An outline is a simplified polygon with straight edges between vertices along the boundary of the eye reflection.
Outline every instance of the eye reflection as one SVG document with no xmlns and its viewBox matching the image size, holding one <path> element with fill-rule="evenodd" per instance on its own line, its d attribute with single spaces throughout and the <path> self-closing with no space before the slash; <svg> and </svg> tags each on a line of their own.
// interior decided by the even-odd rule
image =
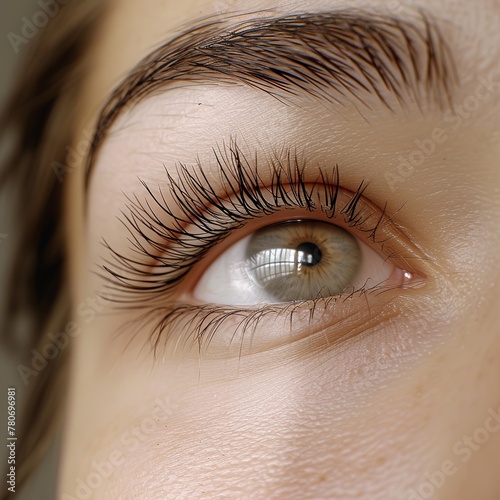
<svg viewBox="0 0 500 500">
<path fill-rule="evenodd" d="M 320 248 L 314 243 L 307 242 L 301 244 L 295 249 L 286 248 L 268 249 L 260 251 L 251 257 L 252 261 L 250 270 L 254 272 L 257 280 L 265 284 L 283 275 L 288 276 L 295 274 L 301 274 L 303 266 L 310 267 L 319 264 L 322 258 L 322 253 Z"/>
<path fill-rule="evenodd" d="M 316 265 L 321 261 L 322 257 L 322 253 L 320 248 L 313 243 L 307 242 L 302 244 L 297 247 L 298 261 L 299 265 L 312 266 Z"/>
<path fill-rule="evenodd" d="M 290 301 L 314 299 L 342 293 L 346 287 L 350 285 L 359 270 L 361 262 L 361 251 L 356 239 L 344 229 L 329 223 L 314 221 L 290 221 L 261 229 L 254 234 L 249 241 L 247 249 L 248 275 L 253 282 L 276 301 Z"/>
</svg>

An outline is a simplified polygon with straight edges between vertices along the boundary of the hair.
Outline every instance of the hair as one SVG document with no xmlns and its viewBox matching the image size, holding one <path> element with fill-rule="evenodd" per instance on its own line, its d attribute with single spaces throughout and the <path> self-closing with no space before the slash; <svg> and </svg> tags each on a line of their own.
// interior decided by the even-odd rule
<svg viewBox="0 0 500 500">
<path fill-rule="evenodd" d="M 13 197 L 13 211 L 16 215 L 13 249 L 7 268 L 9 272 L 5 285 L 1 335 L 7 349 L 14 353 L 18 361 L 30 363 L 31 349 L 39 350 L 50 341 L 48 333 L 59 331 L 69 318 L 71 305 L 67 291 L 65 238 L 63 220 L 64 185 L 54 170 L 53 165 L 66 163 L 66 149 L 75 138 L 75 123 L 71 111 L 81 95 L 82 85 L 90 64 L 89 49 L 105 9 L 105 3 L 100 0 L 91 0 L 83 2 L 72 2 L 60 7 L 48 24 L 26 50 L 26 57 L 18 73 L 10 96 L 0 116 L 0 138 L 8 151 L 0 171 L 0 189 Z M 65 348 L 29 381 L 17 444 L 17 488 L 22 487 L 47 450 L 60 415 L 61 403 L 65 390 L 67 361 L 70 350 Z"/>
</svg>

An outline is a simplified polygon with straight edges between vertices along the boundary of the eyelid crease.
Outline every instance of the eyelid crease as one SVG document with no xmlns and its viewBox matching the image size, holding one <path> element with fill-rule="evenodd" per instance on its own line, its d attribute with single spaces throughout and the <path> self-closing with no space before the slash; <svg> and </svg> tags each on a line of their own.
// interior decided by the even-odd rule
<svg viewBox="0 0 500 500">
<path fill-rule="evenodd" d="M 389 97 L 394 96 L 400 106 L 413 102 L 422 109 L 427 101 L 444 109 L 451 104 L 451 88 L 457 81 L 455 65 L 450 51 L 440 31 L 423 9 L 410 20 L 353 9 L 346 9 L 335 12 L 303 13 L 243 20 L 239 17 L 210 19 L 167 42 L 140 61 L 113 93 L 99 116 L 87 161 L 85 182 L 88 188 L 92 168 L 99 148 L 117 117 L 123 110 L 176 82 L 231 84 L 242 83 L 271 95 L 282 102 L 295 95 L 307 95 L 344 106 L 346 100 L 353 99 L 356 104 L 370 107 L 366 98 L 368 94 L 375 95 L 386 107 L 393 109 Z"/>
</svg>

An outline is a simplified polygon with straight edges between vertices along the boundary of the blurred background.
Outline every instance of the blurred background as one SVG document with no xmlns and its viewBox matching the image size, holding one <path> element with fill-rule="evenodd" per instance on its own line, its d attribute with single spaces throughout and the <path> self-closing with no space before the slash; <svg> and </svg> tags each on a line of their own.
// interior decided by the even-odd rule
<svg viewBox="0 0 500 500">
<path fill-rule="evenodd" d="M 25 24 L 24 19 L 32 20 L 34 12 L 41 10 L 37 0 L 2 0 L 0 8 L 0 107 L 3 107 L 6 100 L 18 67 L 30 43 L 36 43 L 36 36 L 32 38 L 25 44 L 16 45 L 11 42 L 15 39 L 15 35 L 22 36 L 22 29 Z M 7 387 L 16 387 L 18 416 L 24 400 L 24 384 L 18 373 L 17 368 L 20 360 L 16 358 L 0 344 L 0 378 L 1 382 L 0 405 L 1 444 L 0 465 L 3 479 L 6 465 L 7 449 L 5 445 L 7 428 Z M 59 445 L 59 438 L 54 443 L 46 459 L 39 468 L 26 489 L 22 492 L 18 492 L 12 497 L 24 500 L 50 500 L 56 498 L 56 480 Z M 8 193 L 1 191 L 0 199 L 0 294 L 9 293 L 5 288 L 6 269 L 13 242 L 12 233 L 15 226 L 15 215 L 9 202 Z M 5 143 L 0 151 L 0 162 L 5 157 Z M 2 478 L 1 487 L 3 496 L 7 484 Z M 0 304 L 3 303 L 3 295 L 0 295 Z M 18 435 L 18 439 L 22 439 L 22 435 Z"/>
</svg>

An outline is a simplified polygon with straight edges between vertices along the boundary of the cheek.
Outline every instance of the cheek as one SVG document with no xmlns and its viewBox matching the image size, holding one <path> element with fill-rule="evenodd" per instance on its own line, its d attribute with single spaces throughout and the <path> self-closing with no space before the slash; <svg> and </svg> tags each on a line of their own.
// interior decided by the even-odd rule
<svg viewBox="0 0 500 500">
<path fill-rule="evenodd" d="M 326 495 L 342 498 L 342 491 L 351 491 L 361 498 L 369 492 L 387 490 L 395 476 L 411 484 L 416 464 L 422 464 L 423 422 L 429 421 L 425 411 L 406 411 L 405 404 L 385 409 L 384 400 L 359 402 L 348 408 L 335 396 L 338 391 L 330 379 L 332 372 L 303 366 L 299 373 L 274 371 L 247 381 L 193 389 L 183 393 L 181 398 L 163 396 L 166 408 L 163 412 L 150 411 L 128 423 L 115 437 L 107 449 L 102 450 L 92 459 L 92 463 L 108 459 L 116 451 L 124 461 L 107 482 L 101 492 L 106 499 L 111 491 L 124 494 L 140 484 L 145 487 L 144 496 L 148 498 L 160 498 L 167 492 L 174 498 L 219 498 L 227 494 L 245 498 L 296 497 L 304 491 L 317 498 Z M 395 391 L 384 396 L 391 400 L 401 400 L 402 395 Z"/>
<path fill-rule="evenodd" d="M 232 360 L 203 362 L 171 360 L 157 363 L 154 369 L 138 361 L 136 348 L 124 351 L 119 363 L 106 364 L 104 357 L 85 381 L 93 388 L 86 393 L 93 395 L 86 403 L 90 446 L 81 460 L 80 479 L 95 478 L 97 464 L 117 464 L 95 492 L 100 498 L 121 497 L 139 488 L 146 498 L 162 498 L 168 493 L 174 498 L 218 498 L 228 494 L 245 498 L 294 497 L 308 491 L 312 497 L 344 498 L 343 492 L 352 492 L 352 498 L 374 498 L 388 491 L 400 493 L 417 484 L 427 469 L 434 470 L 450 450 L 451 436 L 442 436 L 443 424 L 456 407 L 456 400 L 440 406 L 445 395 L 435 380 L 444 380 L 450 368 L 448 359 L 436 356 L 416 365 L 415 344 L 422 343 L 431 331 L 422 329 L 423 321 L 412 320 L 398 331 L 385 328 L 347 345 L 321 351 L 290 349 Z M 103 328 L 88 332 L 86 338 L 100 338 Z M 444 324 L 424 324 L 443 330 Z"/>
<path fill-rule="evenodd" d="M 489 499 L 498 498 L 500 490 L 500 479 L 498 475 L 498 464 L 500 460 L 500 317 L 500 282 L 494 285 L 481 287 L 480 298 L 475 297 L 471 307 L 463 314 L 462 321 L 456 332 L 458 341 L 452 346 L 443 361 L 448 370 L 442 370 L 442 378 L 440 382 L 442 397 L 437 420 L 442 423 L 443 439 L 447 439 L 447 457 L 457 465 L 457 472 L 443 487 L 443 498 L 468 498 Z"/>
</svg>

